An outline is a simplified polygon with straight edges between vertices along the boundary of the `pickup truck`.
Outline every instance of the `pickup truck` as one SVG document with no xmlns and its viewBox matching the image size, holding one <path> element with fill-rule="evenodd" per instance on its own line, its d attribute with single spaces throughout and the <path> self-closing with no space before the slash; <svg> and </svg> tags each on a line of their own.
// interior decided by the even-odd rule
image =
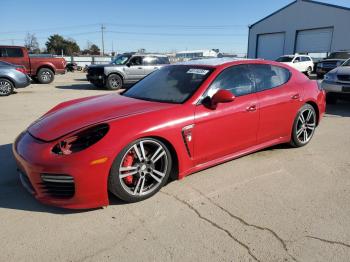
<svg viewBox="0 0 350 262">
<path fill-rule="evenodd" d="M 66 61 L 62 58 L 52 57 L 31 57 L 25 47 L 17 46 L 0 46 L 0 61 L 4 61 L 10 63 L 24 66 L 28 75 L 29 75 L 35 79 L 40 83 L 45 84 L 51 83 L 54 79 L 55 74 L 65 74 Z"/>
</svg>

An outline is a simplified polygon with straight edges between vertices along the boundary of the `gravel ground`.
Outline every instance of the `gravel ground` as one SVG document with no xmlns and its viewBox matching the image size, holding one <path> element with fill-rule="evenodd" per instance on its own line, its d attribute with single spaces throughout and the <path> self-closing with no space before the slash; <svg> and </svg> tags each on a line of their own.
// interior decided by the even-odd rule
<svg viewBox="0 0 350 262">
<path fill-rule="evenodd" d="M 33 121 L 59 102 L 85 96 L 111 93 L 105 90 L 96 90 L 86 81 L 84 73 L 69 73 L 62 76 L 57 76 L 55 82 L 49 85 L 32 85 L 11 96 L 0 98 L 0 164 L 0 261 L 350 261 L 350 102 L 343 102 L 334 106 L 330 106 L 311 143 L 304 148 L 294 149 L 284 146 L 276 146 L 203 171 L 167 185 L 155 196 L 145 201 L 126 205 L 111 196 L 111 205 L 106 208 L 80 212 L 59 209 L 42 205 L 26 192 L 20 184 L 11 150 L 11 144 L 17 135 Z"/>
</svg>

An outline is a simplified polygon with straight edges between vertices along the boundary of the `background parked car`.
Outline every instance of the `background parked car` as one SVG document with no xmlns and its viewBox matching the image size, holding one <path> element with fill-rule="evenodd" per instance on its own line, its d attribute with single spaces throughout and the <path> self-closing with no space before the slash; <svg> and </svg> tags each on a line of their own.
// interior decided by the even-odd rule
<svg viewBox="0 0 350 262">
<path fill-rule="evenodd" d="M 313 71 L 314 65 L 313 61 L 311 57 L 307 55 L 285 55 L 280 57 L 275 61 L 280 62 L 286 64 L 298 70 L 299 71 L 304 73 L 310 76 Z"/>
<path fill-rule="evenodd" d="M 35 78 L 38 82 L 46 84 L 51 83 L 54 79 L 54 74 L 64 74 L 65 72 L 66 61 L 62 58 L 50 57 L 44 57 L 38 56 L 32 57 L 28 55 L 28 51 L 25 47 L 15 46 L 0 46 L 0 60 L 15 64 L 24 66 L 27 72 L 30 76 Z"/>
<path fill-rule="evenodd" d="M 75 64 L 74 62 L 72 63 L 67 63 L 66 66 L 66 71 L 69 72 L 73 72 L 77 70 L 78 70 L 78 66 L 76 62 Z"/>
<path fill-rule="evenodd" d="M 0 96 L 7 96 L 13 93 L 14 88 L 23 88 L 29 85 L 30 85 L 30 79 L 26 72 L 25 68 L 22 66 L 14 65 L 6 62 L 0 61 Z"/>
<path fill-rule="evenodd" d="M 345 97 L 346 97 L 350 98 L 350 59 L 349 59 L 340 66 L 332 70 L 325 75 L 324 80 L 322 84 L 323 89 L 327 92 L 327 103 L 329 103 L 333 104 L 337 102 L 338 98 Z"/>
<path fill-rule="evenodd" d="M 350 52 L 333 52 L 325 59 L 317 64 L 316 72 L 318 77 L 322 79 L 324 75 L 335 68 L 343 64 L 346 60 L 350 58 Z"/>
<path fill-rule="evenodd" d="M 154 54 L 144 54 L 130 53 L 126 53 L 117 56 L 110 64 L 93 65 L 89 66 L 87 75 L 87 79 L 93 84 L 98 87 L 105 87 L 111 90 L 116 90 L 121 88 L 125 84 L 132 84 L 137 82 L 144 77 L 154 71 L 162 67 L 163 65 L 170 64 L 168 57 L 164 55 Z"/>
</svg>

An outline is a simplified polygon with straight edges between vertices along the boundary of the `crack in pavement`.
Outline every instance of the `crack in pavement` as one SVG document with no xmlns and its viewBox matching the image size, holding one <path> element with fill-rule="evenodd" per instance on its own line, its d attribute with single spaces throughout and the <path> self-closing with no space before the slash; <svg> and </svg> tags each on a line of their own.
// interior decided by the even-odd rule
<svg viewBox="0 0 350 262">
<path fill-rule="evenodd" d="M 236 215 L 235 215 L 214 201 L 209 197 L 199 190 L 193 187 L 189 187 L 198 193 L 203 197 L 206 199 L 215 206 L 217 207 L 228 215 L 232 218 L 239 221 L 240 222 L 246 226 L 255 228 L 261 230 L 270 232 L 275 238 L 279 241 L 283 248 L 286 252 L 293 260 L 297 262 L 297 260 L 294 256 L 290 254 L 286 244 L 284 240 L 275 232 L 271 229 L 269 228 L 256 225 L 252 224 L 249 223 L 242 218 Z"/>
<path fill-rule="evenodd" d="M 230 231 L 222 227 L 216 223 L 205 217 L 195 208 L 189 203 L 186 201 L 181 199 L 176 196 L 163 191 L 159 191 L 162 193 L 176 200 L 186 206 L 190 209 L 201 219 L 207 222 L 213 226 L 214 227 L 225 233 L 233 240 L 240 245 L 245 249 L 246 249 L 250 256 L 256 261 L 261 262 L 251 251 L 249 246 L 239 240 L 234 236 L 232 234 Z"/>
<path fill-rule="evenodd" d="M 305 236 L 305 237 L 321 241 L 329 244 L 338 245 L 342 245 L 342 246 L 350 248 L 350 245 L 339 241 L 335 241 L 319 238 L 314 236 L 310 236 L 309 235 Z"/>
</svg>

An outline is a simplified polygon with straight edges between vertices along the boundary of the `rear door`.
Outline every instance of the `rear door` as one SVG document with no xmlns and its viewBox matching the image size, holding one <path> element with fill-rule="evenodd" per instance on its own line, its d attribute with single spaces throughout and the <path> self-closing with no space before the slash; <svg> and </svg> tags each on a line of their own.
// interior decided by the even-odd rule
<svg viewBox="0 0 350 262">
<path fill-rule="evenodd" d="M 290 136 L 294 119 L 301 105 L 300 95 L 302 91 L 300 86 L 294 84 L 290 81 L 291 75 L 290 71 L 282 67 L 265 64 L 251 64 L 251 69 L 254 75 L 260 113 L 260 118 L 257 141 L 260 144 L 281 138 Z"/>
<path fill-rule="evenodd" d="M 4 47 L 0 48 L 0 59 L 7 62 L 18 65 L 22 65 L 26 68 L 27 72 L 30 72 L 30 65 L 28 57 L 24 55 L 22 48 L 14 47 Z"/>
<path fill-rule="evenodd" d="M 154 56 L 145 56 L 143 59 L 143 66 L 145 74 L 146 75 L 147 75 L 158 69 L 159 69 L 159 65 L 158 58 Z"/>
</svg>

